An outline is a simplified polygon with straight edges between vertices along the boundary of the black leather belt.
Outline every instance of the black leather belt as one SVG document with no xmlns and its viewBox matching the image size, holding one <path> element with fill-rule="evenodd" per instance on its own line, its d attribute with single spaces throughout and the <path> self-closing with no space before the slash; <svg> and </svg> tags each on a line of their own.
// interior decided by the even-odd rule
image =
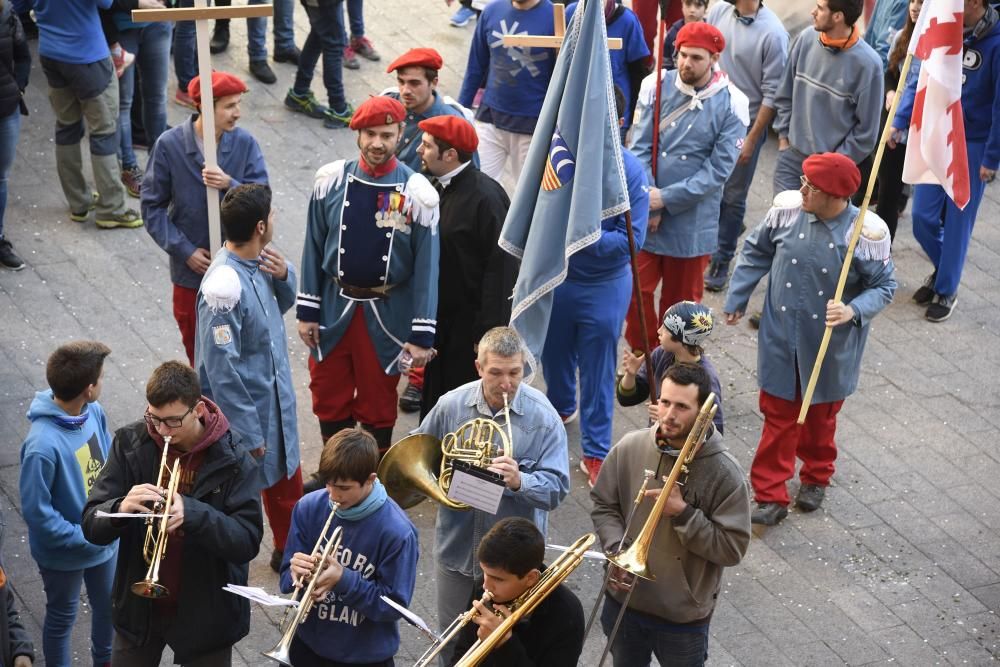
<svg viewBox="0 0 1000 667">
<path fill-rule="evenodd" d="M 379 286 L 371 288 L 359 287 L 346 284 L 336 279 L 336 282 L 340 288 L 343 295 L 349 298 L 361 300 L 382 299 L 388 299 L 391 285 Z"/>
</svg>

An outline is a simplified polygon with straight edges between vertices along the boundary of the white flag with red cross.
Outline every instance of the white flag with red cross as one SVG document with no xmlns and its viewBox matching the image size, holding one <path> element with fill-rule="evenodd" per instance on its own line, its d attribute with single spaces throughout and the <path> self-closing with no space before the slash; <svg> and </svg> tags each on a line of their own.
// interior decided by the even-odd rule
<svg viewBox="0 0 1000 667">
<path fill-rule="evenodd" d="M 924 3 L 909 45 L 910 54 L 922 61 L 913 107 L 903 170 L 903 181 L 908 183 L 940 184 L 959 209 L 963 209 L 970 199 L 970 179 L 961 101 L 963 77 L 963 0 L 929 0 Z"/>
</svg>

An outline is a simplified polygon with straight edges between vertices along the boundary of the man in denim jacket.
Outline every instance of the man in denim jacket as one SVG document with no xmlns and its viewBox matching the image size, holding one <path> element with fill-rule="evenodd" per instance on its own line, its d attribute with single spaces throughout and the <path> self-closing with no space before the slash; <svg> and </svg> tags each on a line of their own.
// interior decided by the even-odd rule
<svg viewBox="0 0 1000 667">
<path fill-rule="evenodd" d="M 506 431 L 505 394 L 509 403 L 510 424 L 514 457 L 495 457 L 487 470 L 503 475 L 506 486 L 497 514 L 491 515 L 479 510 L 459 511 L 440 506 L 437 513 L 434 559 L 436 563 L 438 619 L 443 628 L 467 608 L 475 586 L 474 549 L 482 537 L 496 522 L 506 517 L 522 517 L 532 521 L 545 534 L 548 515 L 567 495 L 569 488 L 568 456 L 566 431 L 558 415 L 543 393 L 527 384 L 521 384 L 523 369 L 523 342 L 515 331 L 508 327 L 496 327 L 488 331 L 479 342 L 476 366 L 481 379 L 462 386 L 443 395 L 415 432 L 431 434 L 439 438 L 457 430 L 460 425 L 474 418 L 495 419 Z"/>
</svg>

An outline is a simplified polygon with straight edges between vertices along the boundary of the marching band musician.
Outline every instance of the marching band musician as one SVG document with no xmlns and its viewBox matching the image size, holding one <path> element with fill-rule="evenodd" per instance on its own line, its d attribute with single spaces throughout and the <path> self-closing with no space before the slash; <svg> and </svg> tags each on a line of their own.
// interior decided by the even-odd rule
<svg viewBox="0 0 1000 667">
<path fill-rule="evenodd" d="M 517 332 L 508 327 L 494 327 L 479 340 L 476 368 L 481 378 L 444 394 L 415 431 L 442 438 L 473 418 L 495 419 L 504 429 L 510 425 L 514 455 L 494 457 L 488 470 L 502 476 L 505 486 L 497 514 L 491 515 L 476 509 L 462 511 L 438 507 L 434 552 L 439 623 L 444 627 L 465 610 L 475 588 L 474 539 L 505 517 L 517 516 L 533 521 L 545 535 L 549 512 L 556 508 L 569 492 L 567 435 L 559 416 L 541 391 L 521 382 L 524 368 L 523 342 Z M 505 413 L 505 394 L 509 405 L 509 423 Z"/>
<path fill-rule="evenodd" d="M 250 631 L 250 601 L 221 590 L 227 584 L 247 585 L 250 561 L 257 555 L 263 533 L 257 466 L 240 445 L 239 436 L 230 430 L 228 420 L 215 404 L 203 396 L 196 371 L 179 361 L 168 361 L 155 369 L 146 386 L 147 409 L 142 420 L 118 429 L 106 463 L 92 489 L 83 513 L 83 534 L 91 543 L 104 545 L 120 539 L 112 597 L 115 631 L 111 664 L 135 667 L 158 667 L 164 647 L 170 645 L 177 663 L 200 667 L 227 667 L 232 664 L 232 646 Z M 179 480 L 167 524 L 168 539 L 159 574 L 168 595 L 150 601 L 133 593 L 129 587 L 145 578 L 148 566 L 144 560 L 146 523 L 138 519 L 97 517 L 97 512 L 141 514 L 150 512 L 150 505 L 164 501 L 165 489 L 155 485 L 167 436 L 170 440 L 165 464 L 168 471 L 179 460 Z"/>
<path fill-rule="evenodd" d="M 374 436 L 359 428 L 339 431 L 324 445 L 319 464 L 319 474 L 326 486 L 303 497 L 295 506 L 280 576 L 282 592 L 291 592 L 295 578 L 307 579 L 317 567 L 318 557 L 310 552 L 320 535 L 332 509 L 332 502 L 338 505 L 327 536 L 338 526 L 343 530 L 340 546 L 320 572 L 313 591 L 315 605 L 297 631 L 289 649 L 290 659 L 296 667 L 338 667 L 352 665 L 371 667 L 391 667 L 400 642 L 397 622 L 400 615 L 379 598 L 384 595 L 407 607 L 414 591 L 419 547 L 416 529 L 404 511 L 389 497 L 375 473 L 380 459 Z"/>
<path fill-rule="evenodd" d="M 605 632 L 610 635 L 626 592 L 621 582 L 636 585 L 611 648 L 615 667 L 649 665 L 651 652 L 664 665 L 702 665 L 707 657 L 709 625 L 718 596 L 723 568 L 737 565 L 746 553 L 751 537 L 749 492 L 743 469 L 722 443 L 722 435 L 711 425 L 707 438 L 672 489 L 658 522 L 647 561 L 656 581 L 640 580 L 615 567 L 600 619 Z M 660 392 L 658 422 L 654 426 L 628 434 L 612 448 L 590 495 L 594 505 L 591 514 L 599 540 L 608 554 L 624 549 L 644 526 L 659 488 L 646 491 L 647 499 L 638 505 L 626 536 L 626 520 L 647 470 L 653 470 L 657 481 L 668 475 L 698 416 L 699 409 L 711 392 L 711 382 L 703 366 L 683 363 L 667 368 Z"/>
<path fill-rule="evenodd" d="M 492 612 L 476 596 L 471 604 L 479 613 L 463 629 L 456 640 L 451 665 L 459 661 L 476 640 L 488 637 L 512 611 L 511 604 L 535 586 L 544 571 L 545 538 L 532 522 L 519 517 L 510 517 L 497 522 L 480 541 L 476 557 L 483 575 L 483 590 L 492 594 Z M 503 641 L 480 664 L 484 667 L 531 667 L 535 665 L 550 667 L 576 667 L 584 642 L 584 621 L 582 605 L 574 593 L 563 584 L 559 584 L 538 605 L 524 621 L 518 623 Z"/>
</svg>

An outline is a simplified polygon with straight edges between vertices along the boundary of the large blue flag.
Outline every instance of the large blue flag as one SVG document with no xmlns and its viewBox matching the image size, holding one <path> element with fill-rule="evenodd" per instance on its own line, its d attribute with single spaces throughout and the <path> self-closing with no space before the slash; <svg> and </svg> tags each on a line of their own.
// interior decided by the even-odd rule
<svg viewBox="0 0 1000 667">
<path fill-rule="evenodd" d="M 526 361 L 529 375 L 535 371 L 547 334 L 555 288 L 566 279 L 569 256 L 600 240 L 601 220 L 624 213 L 629 209 L 627 182 L 622 160 L 619 122 L 614 97 L 603 2 L 587 0 L 584 10 L 575 12 L 566 34 L 499 242 L 503 249 L 522 260 L 519 275 L 515 285 L 510 325 L 523 337 L 527 347 Z"/>
</svg>

